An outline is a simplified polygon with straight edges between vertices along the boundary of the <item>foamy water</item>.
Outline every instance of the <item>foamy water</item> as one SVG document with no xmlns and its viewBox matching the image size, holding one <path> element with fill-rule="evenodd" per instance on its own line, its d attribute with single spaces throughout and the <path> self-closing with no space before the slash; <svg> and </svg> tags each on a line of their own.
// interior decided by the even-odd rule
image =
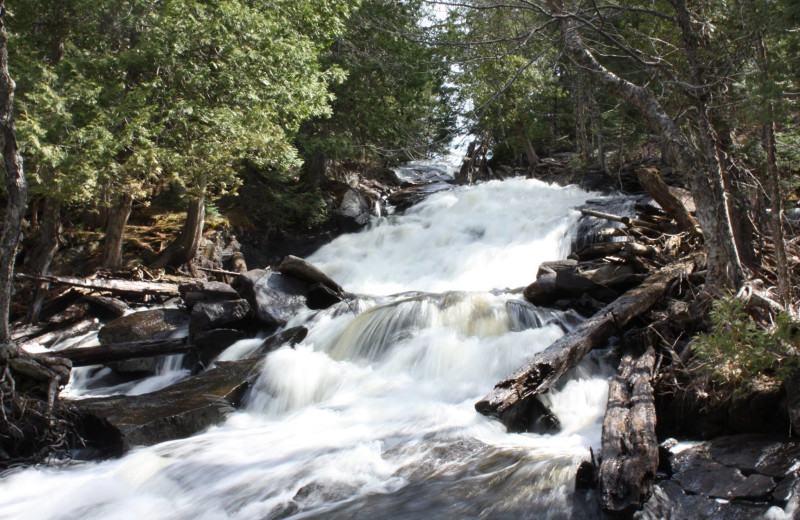
<svg viewBox="0 0 800 520">
<path fill-rule="evenodd" d="M 190 438 L 137 449 L 118 460 L 70 465 L 63 468 L 27 468 L 0 479 L 0 519 L 113 519 L 414 518 L 593 518 L 595 506 L 573 491 L 575 468 L 600 441 L 600 427 L 607 391 L 604 364 L 593 359 L 582 364 L 567 383 L 547 394 L 547 403 L 563 423 L 563 432 L 554 435 L 508 434 L 498 422 L 475 413 L 474 405 L 495 383 L 577 323 L 576 315 L 532 307 L 517 294 L 490 290 L 521 286 L 534 280 L 539 261 L 564 257 L 576 216 L 572 208 L 588 195 L 574 188 L 555 188 L 536 181 L 518 179 L 438 192 L 403 216 L 382 219 L 365 232 L 338 238 L 310 259 L 350 291 L 373 295 L 320 312 L 305 312 L 287 326 L 309 326 L 308 338 L 294 348 L 284 347 L 268 355 L 243 408 L 222 424 Z M 235 360 L 254 347 L 253 339 L 232 346 L 223 356 Z"/>
</svg>

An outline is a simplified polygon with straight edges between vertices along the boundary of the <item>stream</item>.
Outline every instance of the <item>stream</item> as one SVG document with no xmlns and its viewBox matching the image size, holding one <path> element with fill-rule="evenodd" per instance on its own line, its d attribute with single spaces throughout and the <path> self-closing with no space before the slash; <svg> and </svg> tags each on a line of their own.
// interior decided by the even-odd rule
<svg viewBox="0 0 800 520">
<path fill-rule="evenodd" d="M 192 437 L 135 450 L 116 460 L 16 470 L 0 479 L 0 519 L 51 520 L 198 520 L 303 518 L 394 519 L 536 519 L 598 518 L 595 502 L 573 488 L 577 465 L 599 449 L 609 367 L 601 352 L 590 356 L 544 398 L 564 427 L 558 435 L 508 434 L 500 423 L 476 413 L 473 405 L 499 380 L 581 321 L 575 313 L 536 308 L 524 300 L 519 289 L 535 279 L 539 262 L 567 256 L 579 215 L 573 208 L 593 195 L 576 188 L 551 186 L 539 181 L 517 178 L 474 186 L 434 189 L 426 199 L 403 214 L 376 218 L 364 232 L 341 236 L 308 259 L 359 298 L 322 311 L 308 311 L 295 317 L 286 327 L 305 325 L 311 332 L 296 348 L 284 347 L 268 355 L 243 407 L 224 423 Z M 443 179 L 444 166 L 421 162 L 398 173 L 405 178 Z M 259 342 L 246 339 L 223 353 L 223 359 L 237 359 Z M 69 392 L 86 396 L 86 378 L 77 378 Z M 178 366 L 168 365 L 161 380 L 173 381 Z"/>
</svg>

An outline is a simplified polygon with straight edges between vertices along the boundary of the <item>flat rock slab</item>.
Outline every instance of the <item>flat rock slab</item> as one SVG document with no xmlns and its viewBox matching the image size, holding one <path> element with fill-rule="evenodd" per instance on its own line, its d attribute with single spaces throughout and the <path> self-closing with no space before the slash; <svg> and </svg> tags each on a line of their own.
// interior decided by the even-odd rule
<svg viewBox="0 0 800 520">
<path fill-rule="evenodd" d="M 673 461 L 674 474 L 672 478 L 686 492 L 713 498 L 732 499 L 767 500 L 775 487 L 777 483 L 770 477 L 758 474 L 753 474 L 746 476 L 737 468 L 727 466 L 713 460 L 706 454 L 702 448 L 693 448 L 676 456 Z"/>
<path fill-rule="evenodd" d="M 276 327 L 282 326 L 300 310 L 305 307 L 308 284 L 269 270 L 252 270 L 242 274 L 239 278 L 239 287 L 242 297 L 246 299 L 254 311 L 256 318 L 266 325 Z"/>
<path fill-rule="evenodd" d="M 769 508 L 769 504 L 720 500 L 699 495 L 688 495 L 675 483 L 671 481 L 665 481 L 658 485 L 652 497 L 644 504 L 641 512 L 637 513 L 634 517 L 639 520 L 750 520 L 762 518 Z"/>
<path fill-rule="evenodd" d="M 708 452 L 712 459 L 724 465 L 738 468 L 746 474 L 757 473 L 777 478 L 782 478 L 800 464 L 800 440 L 765 435 L 737 435 L 717 438 L 708 443 Z"/>
<path fill-rule="evenodd" d="M 79 400 L 69 402 L 82 414 L 94 417 L 107 422 L 110 426 L 120 451 L 124 452 L 135 446 L 146 446 L 170 440 L 187 437 L 223 420 L 237 406 L 256 374 L 255 369 L 261 359 L 249 359 L 241 361 L 218 364 L 216 368 L 152 393 L 135 396 L 117 396 Z"/>
</svg>

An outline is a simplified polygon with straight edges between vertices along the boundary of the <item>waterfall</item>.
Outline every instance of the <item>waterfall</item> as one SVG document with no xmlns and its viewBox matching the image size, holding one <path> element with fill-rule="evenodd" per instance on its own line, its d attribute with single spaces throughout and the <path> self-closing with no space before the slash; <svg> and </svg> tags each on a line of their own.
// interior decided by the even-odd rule
<svg viewBox="0 0 800 520">
<path fill-rule="evenodd" d="M 309 336 L 294 348 L 284 347 L 267 355 L 243 408 L 222 424 L 193 437 L 137 449 L 118 460 L 13 471 L 0 480 L 0 519 L 202 520 L 282 518 L 596 518 L 595 505 L 573 489 L 576 466 L 598 448 L 607 388 L 604 360 L 590 355 L 565 382 L 547 394 L 547 403 L 563 423 L 559 434 L 508 434 L 500 423 L 477 414 L 472 405 L 499 380 L 581 321 L 574 313 L 535 308 L 513 290 L 534 280 L 539 262 L 565 257 L 578 216 L 573 209 L 589 195 L 575 188 L 559 188 L 533 180 L 513 179 L 438 191 L 403 215 L 389 215 L 375 220 L 367 231 L 338 238 L 309 259 L 358 298 L 323 311 L 301 313 L 286 326 L 307 325 Z M 223 356 L 234 360 L 256 344 L 251 339 L 231 347 Z M 417 164 L 417 175 L 440 175 Z"/>
</svg>

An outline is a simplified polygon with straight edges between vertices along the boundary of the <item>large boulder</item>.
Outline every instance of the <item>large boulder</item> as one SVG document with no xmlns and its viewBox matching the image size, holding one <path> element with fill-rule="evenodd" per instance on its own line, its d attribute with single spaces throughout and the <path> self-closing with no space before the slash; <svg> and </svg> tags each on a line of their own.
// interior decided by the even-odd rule
<svg viewBox="0 0 800 520">
<path fill-rule="evenodd" d="M 241 331 L 233 329 L 218 328 L 218 329 L 207 330 L 197 333 L 193 338 L 197 354 L 197 359 L 202 367 L 206 367 L 225 350 L 236 342 L 246 338 L 246 334 Z"/>
<path fill-rule="evenodd" d="M 213 369 L 155 392 L 136 396 L 116 396 L 78 400 L 69 402 L 84 418 L 84 424 L 92 425 L 87 433 L 89 440 L 104 443 L 106 450 L 119 454 L 136 446 L 145 446 L 189 436 L 223 420 L 239 403 L 248 387 L 257 375 L 258 358 L 235 362 L 221 363 Z"/>
<path fill-rule="evenodd" d="M 338 222 L 343 231 L 348 232 L 356 231 L 366 226 L 369 222 L 371 214 L 371 205 L 367 197 L 357 190 L 353 188 L 349 188 L 345 193 L 341 202 L 335 213 Z"/>
<path fill-rule="evenodd" d="M 237 300 L 233 300 L 197 303 L 193 308 L 191 313 L 189 330 L 192 336 L 204 330 L 220 327 L 242 321 L 250 312 L 251 308 L 248 302 L 242 298 Z"/>
<path fill-rule="evenodd" d="M 291 255 L 287 255 L 277 268 L 277 271 L 285 275 L 310 284 L 320 283 L 339 293 L 344 292 L 343 288 L 336 282 L 311 263 L 301 258 Z"/>
<path fill-rule="evenodd" d="M 214 281 L 206 281 L 179 285 L 179 290 L 182 298 L 185 304 L 188 308 L 192 308 L 195 304 L 203 302 L 211 302 L 223 300 L 236 300 L 241 298 L 239 294 L 229 285 L 225 283 Z"/>
<path fill-rule="evenodd" d="M 259 270 L 249 271 L 240 275 L 238 282 L 239 292 L 247 301 L 254 312 L 256 318 L 265 325 L 272 327 L 282 326 L 300 310 L 305 307 L 308 284 L 270 270 Z"/>
</svg>

